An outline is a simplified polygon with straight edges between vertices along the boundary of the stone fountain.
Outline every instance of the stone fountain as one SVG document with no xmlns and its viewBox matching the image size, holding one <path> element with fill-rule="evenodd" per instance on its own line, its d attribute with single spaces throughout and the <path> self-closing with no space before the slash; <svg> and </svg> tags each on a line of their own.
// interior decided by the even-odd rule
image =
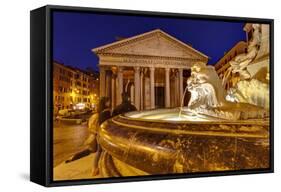
<svg viewBox="0 0 281 192">
<path fill-rule="evenodd" d="M 188 105 L 172 109 L 160 109 L 126 113 L 112 118 L 101 125 L 99 141 L 104 151 L 99 165 L 102 177 L 153 175 L 177 173 L 242 170 L 247 169 L 268 168 L 270 163 L 269 136 L 269 112 L 268 108 L 245 102 L 239 102 L 239 99 L 234 102 L 227 100 L 228 93 L 223 89 L 223 83 L 212 66 L 207 66 L 201 63 L 196 63 L 191 70 L 191 76 L 188 80 L 186 90 L 191 91 L 191 98 Z M 251 79 L 245 68 L 241 68 L 241 73 L 246 76 L 241 82 L 246 80 L 250 85 L 254 79 Z M 244 58 L 240 58 L 242 63 Z"/>
</svg>

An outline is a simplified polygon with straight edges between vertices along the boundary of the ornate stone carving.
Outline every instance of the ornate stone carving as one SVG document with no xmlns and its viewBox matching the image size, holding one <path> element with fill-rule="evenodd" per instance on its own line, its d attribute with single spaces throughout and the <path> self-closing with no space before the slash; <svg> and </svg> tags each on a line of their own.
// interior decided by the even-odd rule
<svg viewBox="0 0 281 192">
<path fill-rule="evenodd" d="M 191 98 L 189 106 L 192 109 L 200 107 L 207 108 L 219 107 L 225 104 L 225 95 L 224 90 L 222 87 L 221 82 L 213 66 L 205 66 L 201 63 L 197 63 L 191 68 L 192 72 L 191 73 L 191 77 L 187 80 L 188 89 L 191 93 Z"/>
<path fill-rule="evenodd" d="M 235 57 L 230 61 L 229 62 L 230 66 L 231 66 L 225 74 L 223 80 L 223 86 L 224 86 L 230 75 L 230 73 L 239 73 L 241 79 L 250 79 L 251 75 L 250 74 L 247 70 L 247 66 L 252 62 L 257 55 L 260 47 L 261 41 L 261 25 L 259 24 L 254 24 L 252 25 L 254 30 L 253 34 L 253 38 L 250 41 L 247 48 L 247 52 L 245 53 L 240 54 Z"/>
<path fill-rule="evenodd" d="M 187 82 L 188 89 L 191 93 L 191 98 L 188 107 L 183 107 L 183 112 L 189 112 L 190 110 L 196 114 L 203 114 L 224 119 L 231 120 L 252 119 L 265 118 L 269 117 L 269 110 L 265 109 L 249 104 L 252 102 L 240 103 L 235 103 L 226 101 L 226 94 L 223 88 L 220 80 L 213 66 L 205 66 L 199 63 L 192 67 L 192 72 L 190 77 Z M 263 89 L 262 94 L 265 93 Z"/>
</svg>

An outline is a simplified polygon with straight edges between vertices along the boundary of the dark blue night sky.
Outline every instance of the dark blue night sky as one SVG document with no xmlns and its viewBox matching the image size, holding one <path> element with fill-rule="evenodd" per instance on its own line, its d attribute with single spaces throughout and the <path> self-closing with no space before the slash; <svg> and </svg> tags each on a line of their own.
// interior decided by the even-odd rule
<svg viewBox="0 0 281 192">
<path fill-rule="evenodd" d="M 168 18 L 161 18 L 137 16 L 106 15 L 87 13 L 64 12 L 53 12 L 53 59 L 66 65 L 69 65 L 83 69 L 90 67 L 98 70 L 97 64 L 99 59 L 91 52 L 91 49 L 116 41 L 115 37 L 129 37 L 153 30 L 158 28 L 164 31 L 178 39 L 186 43 L 190 44 L 199 51 L 210 57 L 209 64 L 214 64 L 223 56 L 225 52 L 232 48 L 238 41 L 245 40 L 246 36 L 243 30 L 244 23 L 234 22 L 211 21 Z"/>
</svg>

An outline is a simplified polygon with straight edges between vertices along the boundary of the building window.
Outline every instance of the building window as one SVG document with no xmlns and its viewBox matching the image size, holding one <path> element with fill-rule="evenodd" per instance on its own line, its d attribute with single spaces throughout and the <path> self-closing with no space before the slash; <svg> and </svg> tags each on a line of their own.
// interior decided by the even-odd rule
<svg viewBox="0 0 281 192">
<path fill-rule="evenodd" d="M 79 81 L 77 81 L 76 84 L 76 86 L 81 86 L 81 82 Z"/>
</svg>

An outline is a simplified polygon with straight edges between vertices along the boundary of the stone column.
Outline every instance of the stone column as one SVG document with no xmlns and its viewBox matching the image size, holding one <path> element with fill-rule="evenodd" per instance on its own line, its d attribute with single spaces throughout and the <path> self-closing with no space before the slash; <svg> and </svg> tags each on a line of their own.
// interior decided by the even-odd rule
<svg viewBox="0 0 281 192">
<path fill-rule="evenodd" d="M 153 109 L 155 108 L 155 78 L 154 80 L 155 69 L 154 67 L 150 67 L 150 108 Z"/>
<path fill-rule="evenodd" d="M 122 99 L 123 87 L 123 69 L 122 67 L 118 67 L 117 73 L 118 89 L 116 95 L 116 105 L 118 105 L 122 103 Z"/>
<path fill-rule="evenodd" d="M 165 68 L 165 106 L 166 108 L 170 107 L 170 70 L 169 68 Z"/>
<path fill-rule="evenodd" d="M 111 83 L 112 71 L 110 70 L 106 70 L 106 83 L 105 96 L 109 98 L 111 101 L 111 85 L 112 81 Z"/>
<path fill-rule="evenodd" d="M 179 70 L 179 89 L 180 95 L 179 93 L 180 102 L 180 104 L 183 96 L 183 70 L 181 67 Z"/>
<path fill-rule="evenodd" d="M 134 75 L 135 95 L 134 93 L 135 97 L 135 103 L 134 101 L 135 107 L 138 109 L 136 110 L 140 110 L 140 67 L 135 67 L 134 70 L 135 71 Z"/>
<path fill-rule="evenodd" d="M 100 88 L 99 86 L 100 92 L 100 97 L 104 97 L 105 95 L 106 84 L 105 86 L 106 78 L 106 72 L 104 67 L 100 66 L 99 65 L 100 75 L 99 79 L 100 83 Z"/>
<path fill-rule="evenodd" d="M 140 110 L 143 110 L 143 83 L 144 69 L 141 69 L 140 74 Z"/>
<path fill-rule="evenodd" d="M 176 73 L 175 76 L 175 106 L 179 106 L 180 105 L 179 102 L 180 104 L 180 99 L 179 86 L 180 88 L 179 83 L 179 74 L 178 70 L 174 72 Z"/>
<path fill-rule="evenodd" d="M 135 100 L 134 93 L 134 85 L 131 85 L 130 90 L 130 100 L 133 105 L 134 105 Z"/>
<path fill-rule="evenodd" d="M 115 99 L 116 93 L 116 76 L 113 72 L 111 82 L 111 105 L 112 109 L 114 109 L 116 105 L 116 97 Z"/>
<path fill-rule="evenodd" d="M 175 71 L 176 73 L 175 69 L 170 69 L 170 107 L 175 107 L 175 101 L 176 103 L 175 99 L 176 101 L 175 97 L 177 96 L 175 96 L 176 88 L 175 84 L 176 76 L 174 75 L 176 75 Z M 172 90 L 174 91 L 171 91 Z"/>
</svg>

